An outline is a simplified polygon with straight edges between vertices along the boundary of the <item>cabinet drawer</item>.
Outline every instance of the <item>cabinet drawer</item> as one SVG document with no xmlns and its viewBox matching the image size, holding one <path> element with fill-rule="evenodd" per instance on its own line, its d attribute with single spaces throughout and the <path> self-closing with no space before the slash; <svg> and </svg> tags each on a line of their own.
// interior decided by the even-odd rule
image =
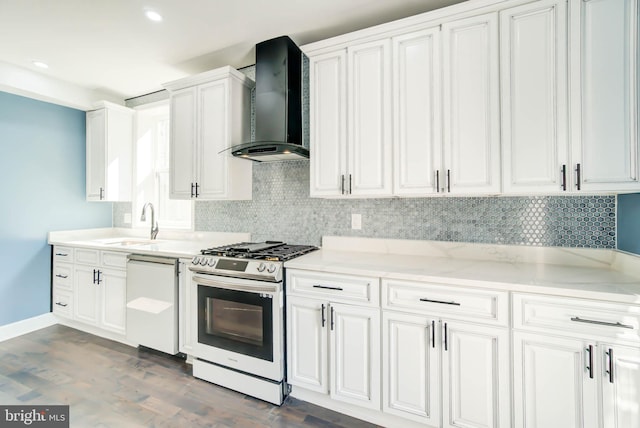
<svg viewBox="0 0 640 428">
<path fill-rule="evenodd" d="M 97 266 L 99 262 L 99 251 L 97 250 L 77 248 L 75 250 L 75 255 L 74 259 L 76 263 L 92 265 Z"/>
<path fill-rule="evenodd" d="M 291 270 L 287 270 L 287 293 L 300 296 L 317 298 L 334 301 L 334 302 L 357 303 L 375 306 L 379 306 L 379 279 L 376 277 L 367 277 L 331 274 L 307 271 Z"/>
<path fill-rule="evenodd" d="M 435 314 L 450 318 L 456 318 L 462 320 L 478 321 L 498 325 L 508 325 L 508 292 L 503 291 L 467 288 L 446 284 L 427 283 L 386 279 L 382 281 L 382 302 L 383 308 L 404 311 L 408 311 L 423 314 Z"/>
<path fill-rule="evenodd" d="M 597 301 L 593 300 L 519 293 L 513 293 L 513 310 L 514 328 L 526 330 L 542 330 L 555 333 L 563 331 L 569 334 L 585 334 L 591 337 L 599 336 L 605 338 L 614 338 L 624 340 L 640 341 L 640 306 Z"/>
<path fill-rule="evenodd" d="M 73 269 L 73 265 L 69 263 L 62 263 L 54 262 L 53 275 L 53 283 L 54 287 L 71 290 L 73 285 L 73 280 L 72 275 Z"/>
<path fill-rule="evenodd" d="M 72 263 L 74 260 L 74 252 L 73 248 L 60 246 L 54 246 L 54 262 L 67 262 Z"/>
<path fill-rule="evenodd" d="M 66 317 L 71 318 L 73 313 L 72 308 L 72 304 L 73 300 L 71 291 L 63 290 L 54 286 L 53 293 L 53 312 L 54 314 Z"/>
<path fill-rule="evenodd" d="M 127 257 L 128 253 L 118 252 L 112 252 L 104 251 L 102 255 L 101 265 L 104 267 L 111 267 L 121 269 L 126 269 Z"/>
</svg>

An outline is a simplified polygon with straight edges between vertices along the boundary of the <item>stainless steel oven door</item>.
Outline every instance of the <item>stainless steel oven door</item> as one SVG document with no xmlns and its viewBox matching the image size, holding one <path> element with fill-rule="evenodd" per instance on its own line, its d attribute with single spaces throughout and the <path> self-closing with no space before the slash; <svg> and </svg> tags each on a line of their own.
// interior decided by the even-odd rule
<svg viewBox="0 0 640 428">
<path fill-rule="evenodd" d="M 192 278 L 197 290 L 197 340 L 194 346 L 194 357 L 269 379 L 279 381 L 284 378 L 283 345 L 284 341 L 283 328 L 283 301 L 282 284 L 201 274 L 194 274 Z"/>
</svg>

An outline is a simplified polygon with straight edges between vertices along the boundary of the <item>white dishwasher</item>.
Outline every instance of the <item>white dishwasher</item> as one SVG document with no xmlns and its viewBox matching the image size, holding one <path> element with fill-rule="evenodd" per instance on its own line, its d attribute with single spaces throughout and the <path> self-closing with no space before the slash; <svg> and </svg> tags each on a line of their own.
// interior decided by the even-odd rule
<svg viewBox="0 0 640 428">
<path fill-rule="evenodd" d="M 174 258 L 132 254 L 127 257 L 127 291 L 126 334 L 128 341 L 173 355 L 178 352 L 178 260 Z"/>
</svg>

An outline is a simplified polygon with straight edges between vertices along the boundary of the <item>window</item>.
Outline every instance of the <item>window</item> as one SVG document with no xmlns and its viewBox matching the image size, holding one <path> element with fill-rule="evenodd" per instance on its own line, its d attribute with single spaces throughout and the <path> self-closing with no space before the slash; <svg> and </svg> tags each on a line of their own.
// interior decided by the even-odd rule
<svg viewBox="0 0 640 428">
<path fill-rule="evenodd" d="M 160 229 L 192 229 L 192 201 L 169 199 L 169 142 L 170 134 L 169 105 L 168 100 L 148 106 L 138 107 L 136 117 L 135 172 L 133 211 L 133 227 L 149 227 L 149 216 L 146 222 L 141 222 L 140 217 L 144 203 L 151 202 L 154 206 L 156 216 Z"/>
</svg>

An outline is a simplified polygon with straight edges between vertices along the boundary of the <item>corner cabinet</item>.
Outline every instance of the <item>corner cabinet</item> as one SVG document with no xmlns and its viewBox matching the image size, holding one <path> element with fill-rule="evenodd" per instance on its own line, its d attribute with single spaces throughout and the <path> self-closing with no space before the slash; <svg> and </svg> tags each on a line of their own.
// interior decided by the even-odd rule
<svg viewBox="0 0 640 428">
<path fill-rule="evenodd" d="M 96 110 L 86 112 L 86 197 L 88 201 L 130 201 L 132 189 L 133 123 L 134 111 L 128 108 L 107 102 L 101 102 Z"/>
<path fill-rule="evenodd" d="M 201 200 L 224 199 L 233 200 L 252 199 L 252 162 L 233 157 L 227 149 L 234 145 L 250 141 L 250 124 L 251 90 L 254 86 L 253 81 L 231 67 L 224 67 L 164 85 L 170 92 L 170 199 L 196 199 Z"/>
</svg>

